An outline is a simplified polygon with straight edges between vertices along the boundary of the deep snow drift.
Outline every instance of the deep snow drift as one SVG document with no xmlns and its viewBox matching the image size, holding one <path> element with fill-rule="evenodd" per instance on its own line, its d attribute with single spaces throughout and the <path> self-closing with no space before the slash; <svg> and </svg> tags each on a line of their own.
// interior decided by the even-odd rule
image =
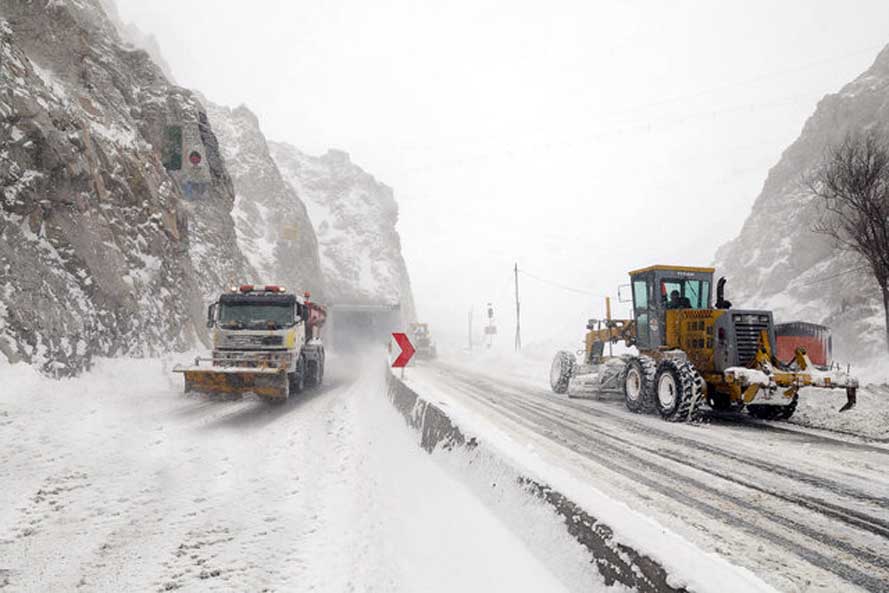
<svg viewBox="0 0 889 593">
<path fill-rule="evenodd" d="M 382 367 L 377 359 L 351 377 L 342 371 L 356 365 L 333 359 L 325 387 L 275 407 L 249 398 L 234 402 L 214 402 L 182 395 L 179 377 L 169 373 L 172 360 L 101 360 L 96 369 L 80 378 L 52 383 L 23 365 L 0 367 L 0 482 L 0 587 L 12 591 L 391 591 L 415 592 L 494 591 L 559 592 L 567 589 L 462 485 L 429 460 L 385 398 Z"/>
</svg>

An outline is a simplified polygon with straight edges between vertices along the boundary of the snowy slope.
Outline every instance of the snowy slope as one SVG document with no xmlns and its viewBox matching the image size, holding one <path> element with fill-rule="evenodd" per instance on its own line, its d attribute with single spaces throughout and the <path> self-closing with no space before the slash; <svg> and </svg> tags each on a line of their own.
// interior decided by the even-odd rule
<svg viewBox="0 0 889 593">
<path fill-rule="evenodd" d="M 322 268 L 332 302 L 356 304 L 363 303 L 378 304 L 400 302 L 405 319 L 415 318 L 413 299 L 408 273 L 401 253 L 400 238 L 396 229 L 398 209 L 391 189 L 350 161 L 348 153 L 333 149 L 319 157 L 308 156 L 287 143 L 269 142 L 271 152 L 285 178 L 294 188 L 307 207 L 318 238 Z"/>
<path fill-rule="evenodd" d="M 827 324 L 833 328 L 836 358 L 854 363 L 889 360 L 886 350 L 883 314 L 877 285 L 862 268 L 863 262 L 852 255 L 839 250 L 826 238 L 811 231 L 821 213 L 818 202 L 804 189 L 802 181 L 822 159 L 826 147 L 843 139 L 849 131 L 876 128 L 889 135 L 889 50 L 888 46 L 878 56 L 872 67 L 835 94 L 826 96 L 806 123 L 798 140 L 788 147 L 778 164 L 770 170 L 762 191 L 737 238 L 720 248 L 716 256 L 718 272 L 729 277 L 728 298 L 737 306 L 771 308 L 776 312 L 776 321 L 804 320 Z"/>
<path fill-rule="evenodd" d="M 285 182 L 270 154 L 266 140 L 260 129 L 257 117 L 244 105 L 233 109 L 206 102 L 210 121 L 219 138 L 223 157 L 234 184 L 236 196 L 233 212 L 239 247 L 259 274 L 257 282 L 280 283 L 299 291 L 309 290 L 321 300 L 325 298 L 325 288 L 319 260 L 317 240 L 305 206 L 290 185 Z"/>
<path fill-rule="evenodd" d="M 609 394 L 572 399 L 552 393 L 547 383 L 548 362 L 517 354 L 510 356 L 478 352 L 418 363 L 406 370 L 407 385 L 444 411 L 483 447 L 496 447 L 507 460 L 533 478 L 546 483 L 610 526 L 616 539 L 659 561 L 678 582 L 687 582 L 695 592 L 755 591 L 756 587 L 725 565 L 726 561 L 749 570 L 779 591 L 821 593 L 865 591 L 883 593 L 889 574 L 889 528 L 884 519 L 889 481 L 884 470 L 889 457 L 885 428 L 868 416 L 878 414 L 886 420 L 885 393 L 869 393 L 864 407 L 843 414 L 848 430 L 834 423 L 826 430 L 777 422 L 757 422 L 743 415 L 709 417 L 704 423 L 669 423 L 656 416 L 630 413 L 619 395 Z M 804 406 L 811 412 L 837 404 L 827 391 L 804 389 Z"/>
<path fill-rule="evenodd" d="M 0 369 L 0 383 L 13 385 L 0 404 L 0 589 L 17 592 L 80 591 L 118 593 L 127 591 L 324 592 L 448 593 L 482 591 L 523 593 L 606 592 L 604 585 L 570 588 L 554 574 L 465 486 L 429 460 L 384 397 L 383 368 L 373 359 L 369 365 L 332 362 L 325 388 L 274 407 L 252 399 L 229 403 L 184 397 L 165 360 L 101 360 L 94 371 L 71 381 L 48 381 L 22 365 Z M 359 376 L 342 375 L 344 368 L 362 370 Z"/>
<path fill-rule="evenodd" d="M 0 61 L 0 181 L 4 197 L 0 211 L 0 349 L 10 360 L 28 359 L 50 373 L 71 374 L 88 366 L 93 355 L 144 354 L 189 347 L 202 332 L 203 301 L 229 282 L 251 274 L 246 260 L 237 248 L 231 212 L 235 194 L 218 151 L 218 144 L 200 103 L 189 92 L 170 84 L 145 52 L 125 44 L 97 0 L 38 2 L 0 0 L 2 57 Z M 181 153 L 176 167 L 164 161 L 173 130 Z"/>
</svg>

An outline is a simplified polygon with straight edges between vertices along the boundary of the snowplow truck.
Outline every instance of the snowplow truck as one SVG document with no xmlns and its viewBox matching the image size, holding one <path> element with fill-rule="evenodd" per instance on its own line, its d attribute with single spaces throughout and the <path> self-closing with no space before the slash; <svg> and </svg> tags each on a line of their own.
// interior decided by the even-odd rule
<svg viewBox="0 0 889 593">
<path fill-rule="evenodd" d="M 210 330 L 213 348 L 211 357 L 195 359 L 192 366 L 177 365 L 173 370 L 184 375 L 185 392 L 234 397 L 252 393 L 265 400 L 284 401 L 291 395 L 321 384 L 324 376 L 325 353 L 319 331 L 326 318 L 326 308 L 309 300 L 309 292 L 302 297 L 287 292 L 283 287 L 275 285 L 242 285 L 222 294 L 208 309 L 207 325 Z"/>
<path fill-rule="evenodd" d="M 622 393 L 628 410 L 639 413 L 657 412 L 667 421 L 683 421 L 696 418 L 705 408 L 722 411 L 746 409 L 752 416 L 762 419 L 787 419 L 795 412 L 801 389 L 810 387 L 846 389 L 847 401 L 840 411 L 851 409 L 856 403 L 857 380 L 837 366 L 815 366 L 803 347 L 796 348 L 791 360 L 779 360 L 776 355 L 776 339 L 771 311 L 736 309 L 724 297 L 725 278 L 720 278 L 716 291 L 716 303 L 711 306 L 714 268 L 656 265 L 630 272 L 633 319 L 611 319 L 609 299 L 606 308 L 606 320 L 589 319 L 581 361 L 573 352 L 563 351 L 557 353 L 551 367 L 550 382 L 554 392 L 572 395 L 609 391 Z M 605 349 L 621 342 L 638 350 L 638 354 L 606 355 Z"/>
</svg>

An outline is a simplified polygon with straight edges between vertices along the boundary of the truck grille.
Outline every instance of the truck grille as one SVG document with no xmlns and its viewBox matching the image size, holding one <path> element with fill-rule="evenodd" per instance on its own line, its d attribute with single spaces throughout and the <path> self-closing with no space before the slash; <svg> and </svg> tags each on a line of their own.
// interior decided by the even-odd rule
<svg viewBox="0 0 889 593">
<path fill-rule="evenodd" d="M 736 345 L 738 358 L 737 363 L 740 366 L 747 366 L 754 360 L 762 329 L 768 332 L 770 324 L 768 315 L 754 314 L 742 314 L 732 316 L 733 318 L 736 340 Z"/>
<path fill-rule="evenodd" d="M 273 346 L 279 346 L 283 344 L 283 337 L 279 335 L 271 335 L 267 336 L 257 335 L 241 335 L 235 334 L 226 336 L 225 343 L 226 347 L 230 347 Z"/>
</svg>

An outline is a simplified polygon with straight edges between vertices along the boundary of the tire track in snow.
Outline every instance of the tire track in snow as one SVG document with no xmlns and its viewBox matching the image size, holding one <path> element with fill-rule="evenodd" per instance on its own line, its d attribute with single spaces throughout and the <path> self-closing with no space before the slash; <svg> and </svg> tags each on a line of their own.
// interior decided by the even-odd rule
<svg viewBox="0 0 889 593">
<path fill-rule="evenodd" d="M 730 475 L 723 471 L 720 478 L 743 488 L 778 498 L 780 503 L 767 509 L 745 497 L 730 494 L 684 472 L 679 473 L 656 462 L 664 457 L 663 449 L 641 445 L 609 432 L 594 421 L 591 413 L 600 411 L 549 397 L 541 402 L 541 397 L 513 389 L 504 389 L 487 378 L 448 367 L 446 379 L 456 383 L 455 387 L 526 428 L 543 434 L 619 474 L 659 492 L 682 505 L 694 508 L 722 521 L 743 529 L 755 537 L 766 539 L 818 567 L 870 591 L 881 592 L 889 575 L 889 563 L 886 559 L 886 522 L 876 516 L 859 513 L 840 513 L 830 503 L 809 497 L 802 501 L 740 478 L 726 479 Z M 830 525 L 815 529 L 793 518 L 786 508 L 788 504 L 819 514 L 834 522 L 865 529 L 882 540 L 884 554 L 872 551 L 868 545 L 833 537 Z M 684 454 L 667 454 L 673 463 L 712 476 L 713 468 L 698 462 L 700 450 L 713 455 L 722 455 L 721 448 L 703 446 L 696 440 L 682 438 L 628 419 L 625 424 L 654 436 L 688 447 Z M 819 477 L 779 468 L 784 476 L 801 481 L 808 486 L 817 486 Z M 883 502 L 881 497 L 842 488 L 842 493 L 870 502 Z M 777 469 L 771 464 L 756 463 L 756 467 L 768 472 Z M 745 457 L 729 453 L 733 459 L 746 464 Z M 773 526 L 764 530 L 762 519 Z M 618 416 L 609 410 L 606 414 L 614 418 Z M 751 520 L 750 514 L 758 515 L 757 520 Z M 695 494 L 689 497 L 688 485 Z M 566 408 L 575 416 L 564 414 Z M 841 563 L 838 553 L 846 558 Z"/>
</svg>

